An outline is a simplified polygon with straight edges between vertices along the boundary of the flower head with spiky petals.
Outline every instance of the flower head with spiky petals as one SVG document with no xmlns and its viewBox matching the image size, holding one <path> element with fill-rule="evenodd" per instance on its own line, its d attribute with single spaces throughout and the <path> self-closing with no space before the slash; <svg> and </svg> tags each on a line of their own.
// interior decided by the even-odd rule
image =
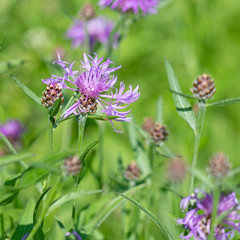
<svg viewBox="0 0 240 240">
<path fill-rule="evenodd" d="M 177 220 L 178 224 L 182 224 L 185 228 L 188 235 L 181 234 L 181 239 L 189 239 L 192 237 L 197 240 L 207 240 L 210 233 L 210 229 L 212 218 L 211 219 L 213 208 L 213 195 L 204 192 L 198 189 L 193 195 L 187 197 L 182 199 L 180 206 L 184 209 L 188 208 L 185 217 Z M 240 207 L 233 191 L 232 193 L 228 194 L 221 194 L 217 209 L 217 216 L 223 216 L 222 221 L 215 226 L 214 239 L 219 240 L 228 240 L 233 238 L 235 231 L 240 232 L 240 213 L 239 215 Z M 198 197 L 198 193 L 201 192 L 202 197 Z"/>
<path fill-rule="evenodd" d="M 111 33 L 114 27 L 114 22 L 111 21 L 102 16 L 88 20 L 90 21 L 86 21 L 86 22 L 76 19 L 73 24 L 69 29 L 66 34 L 67 38 L 72 39 L 72 46 L 74 47 L 83 46 L 86 40 L 87 37 L 88 39 L 89 45 L 91 50 L 95 48 L 93 47 L 98 43 L 105 45 L 107 45 L 108 44 Z M 116 33 L 114 36 L 113 47 L 117 46 L 119 35 Z"/>
<path fill-rule="evenodd" d="M 119 9 L 123 12 L 127 12 L 131 11 L 135 13 L 133 14 L 138 14 L 138 13 L 140 9 L 143 14 L 156 14 L 157 12 L 156 8 L 160 0 L 100 0 L 99 3 L 100 6 L 105 7 L 109 6 L 113 9 Z"/>
<path fill-rule="evenodd" d="M 110 75 L 112 73 L 121 67 L 121 66 L 114 68 L 109 68 L 109 65 L 113 63 L 109 58 L 105 62 L 102 58 L 98 59 L 96 53 L 94 58 L 85 54 L 84 55 L 84 61 L 81 61 L 81 71 L 72 71 L 73 63 L 70 64 L 61 60 L 60 58 L 55 62 L 63 68 L 64 72 L 63 77 L 52 75 L 52 77 L 42 81 L 46 84 L 58 83 L 61 87 L 79 92 L 80 96 L 78 100 L 61 115 L 65 118 L 72 114 L 78 115 L 95 113 L 98 105 L 100 106 L 102 112 L 109 116 L 115 116 L 115 121 L 130 121 L 130 117 L 126 117 L 131 110 L 125 111 L 121 111 L 130 105 L 128 104 L 135 102 L 139 98 L 140 94 L 138 91 L 139 85 L 133 90 L 130 84 L 128 91 L 124 92 L 125 88 L 125 84 L 122 81 L 118 90 L 115 86 L 118 78 Z M 68 87 L 67 83 L 72 83 L 70 84 L 76 88 Z"/>
</svg>

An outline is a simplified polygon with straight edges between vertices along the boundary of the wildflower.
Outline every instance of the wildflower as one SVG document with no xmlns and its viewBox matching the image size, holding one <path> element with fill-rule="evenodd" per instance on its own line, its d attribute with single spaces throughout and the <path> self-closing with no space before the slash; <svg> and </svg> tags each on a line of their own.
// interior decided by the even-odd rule
<svg viewBox="0 0 240 240">
<path fill-rule="evenodd" d="M 203 75 L 198 77 L 194 82 L 193 84 L 193 88 L 191 90 L 194 96 L 201 100 L 205 100 L 210 98 L 214 95 L 216 91 L 214 82 L 211 78 L 210 75 L 208 75 L 204 73 Z"/>
<path fill-rule="evenodd" d="M 157 144 L 158 144 L 167 140 L 168 132 L 166 129 L 166 126 L 165 126 L 160 123 L 155 123 L 154 126 L 151 131 L 150 135 L 153 141 Z"/>
<path fill-rule="evenodd" d="M 189 239 L 192 237 L 197 240 L 207 240 L 210 233 L 211 219 L 213 208 L 213 195 L 204 192 L 200 190 L 196 190 L 193 195 L 182 199 L 180 206 L 184 209 L 189 207 L 184 218 L 177 220 L 178 224 L 183 224 L 185 228 L 188 235 L 181 234 L 181 239 Z M 236 198 L 234 192 L 228 194 L 222 193 L 217 207 L 217 216 L 223 216 L 222 220 L 215 227 L 214 235 L 214 239 L 219 240 L 226 240 L 234 238 L 235 231 L 240 232 L 240 217 L 239 213 L 240 207 Z M 203 197 L 196 196 L 201 192 Z"/>
<path fill-rule="evenodd" d="M 134 14 L 138 14 L 139 10 L 141 10 L 143 14 L 156 14 L 157 12 L 156 8 L 160 0 L 100 0 L 99 3 L 100 6 L 104 7 L 111 6 L 112 9 L 116 9 L 116 8 L 122 11 L 123 12 L 134 12 Z"/>
<path fill-rule="evenodd" d="M 184 179 L 187 173 L 186 163 L 185 162 L 181 156 L 178 156 L 176 157 L 170 161 L 167 167 L 167 174 L 168 178 L 172 181 L 178 182 Z"/>
<path fill-rule="evenodd" d="M 82 165 L 80 159 L 79 160 L 78 156 L 73 156 L 75 157 L 70 157 L 66 158 L 66 160 L 64 162 L 64 168 L 67 173 L 71 175 L 76 175 L 81 171 L 82 167 Z"/>
<path fill-rule="evenodd" d="M 212 176 L 220 179 L 226 177 L 229 173 L 231 167 L 228 159 L 225 155 L 224 153 L 216 153 L 211 159 L 209 163 L 209 171 Z"/>
<path fill-rule="evenodd" d="M 63 68 L 64 72 L 63 77 L 52 75 L 53 77 L 43 80 L 44 84 L 56 83 L 63 88 L 79 92 L 80 96 L 73 105 L 68 108 L 62 115 L 63 119 L 70 115 L 90 114 L 95 112 L 98 105 L 103 110 L 100 110 L 108 116 L 115 116 L 115 121 L 130 121 L 131 118 L 127 117 L 130 110 L 124 112 L 120 111 L 127 107 L 139 98 L 140 93 L 138 93 L 139 85 L 133 90 L 131 85 L 129 86 L 129 90 L 124 93 L 125 87 L 124 83 L 120 81 L 120 87 L 118 90 L 115 86 L 118 77 L 110 76 L 110 74 L 120 68 L 121 66 L 114 68 L 108 68 L 109 64 L 114 63 L 109 58 L 103 62 L 103 58 L 98 59 L 98 57 L 95 53 L 95 58 L 84 54 L 84 61 L 81 61 L 81 72 L 71 70 L 72 69 L 74 62 L 70 64 L 60 59 L 55 62 Z M 67 83 L 71 83 L 71 87 L 68 87 Z M 107 92 L 111 90 L 109 94 Z M 111 120 L 109 121 L 113 124 Z"/>
<path fill-rule="evenodd" d="M 75 47 L 83 46 L 85 42 L 86 40 L 87 42 L 88 40 L 91 51 L 93 50 L 95 46 L 99 43 L 104 45 L 108 44 L 111 33 L 114 27 L 114 23 L 111 21 L 105 18 L 106 17 L 99 17 L 93 18 L 88 21 L 85 22 L 77 19 L 75 21 L 66 34 L 67 38 L 72 39 L 72 46 Z M 113 47 L 117 46 L 119 35 L 115 34 L 113 43 Z"/>
<path fill-rule="evenodd" d="M 24 240 L 28 237 L 29 233 L 28 233 L 26 234 L 25 234 L 23 238 L 20 240 Z"/>
<path fill-rule="evenodd" d="M 140 176 L 141 175 L 140 170 L 137 165 L 133 160 L 128 166 L 126 170 L 124 175 L 126 179 L 130 181 L 133 180 L 137 180 Z"/>
<path fill-rule="evenodd" d="M 74 230 L 71 234 L 71 232 L 68 232 L 65 236 L 67 237 L 73 234 L 75 236 L 76 240 L 81 240 L 82 239 L 78 233 Z"/>
<path fill-rule="evenodd" d="M 16 143 L 20 138 L 25 129 L 18 120 L 17 120 L 11 119 L 13 120 L 10 120 L 4 124 L 0 125 L 0 132 L 12 142 L 10 143 Z"/>
</svg>

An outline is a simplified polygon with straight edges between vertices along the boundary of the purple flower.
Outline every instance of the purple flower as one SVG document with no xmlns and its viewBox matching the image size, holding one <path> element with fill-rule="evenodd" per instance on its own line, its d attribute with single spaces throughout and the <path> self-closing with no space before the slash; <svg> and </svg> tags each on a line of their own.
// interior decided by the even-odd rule
<svg viewBox="0 0 240 240">
<path fill-rule="evenodd" d="M 85 22 L 76 19 L 74 23 L 67 32 L 66 34 L 67 38 L 72 39 L 73 41 L 71 46 L 76 47 L 84 45 L 86 38 L 89 38 L 89 43 L 91 50 L 92 50 L 97 43 L 100 43 L 104 45 L 107 45 L 111 33 L 114 27 L 114 22 L 110 21 L 104 17 L 97 17 Z M 113 46 L 116 46 L 118 41 L 118 34 L 115 34 L 114 39 Z"/>
<path fill-rule="evenodd" d="M 71 234 L 71 232 L 68 232 L 65 236 L 67 237 L 73 234 L 75 236 L 76 240 L 81 240 L 82 239 L 78 233 L 74 230 Z"/>
<path fill-rule="evenodd" d="M 18 140 L 23 132 L 24 132 L 24 128 L 20 123 L 18 120 L 10 120 L 4 124 L 0 125 L 0 132 L 4 135 L 11 140 Z"/>
<path fill-rule="evenodd" d="M 26 240 L 27 236 L 28 238 L 29 233 L 25 234 L 23 238 L 20 240 Z"/>
<path fill-rule="evenodd" d="M 111 6 L 112 9 L 118 8 L 119 9 L 123 12 L 132 11 L 135 13 L 133 14 L 138 14 L 140 8 L 143 14 L 153 14 L 157 13 L 156 7 L 160 1 L 161 0 L 100 0 L 99 3 L 100 6 L 104 7 Z"/>
<path fill-rule="evenodd" d="M 196 191 L 193 196 L 190 196 L 182 199 L 180 206 L 185 209 L 189 206 L 189 210 L 186 212 L 185 218 L 177 220 L 178 224 L 183 224 L 188 234 L 189 235 L 185 235 L 181 234 L 181 239 L 189 239 L 192 237 L 197 240 L 206 240 L 210 234 L 211 218 L 212 213 L 213 209 L 213 194 L 203 193 L 202 191 L 203 196 L 202 198 L 198 197 Z M 235 196 L 235 192 L 226 195 L 222 193 L 218 204 L 217 211 L 217 215 L 218 217 L 224 214 L 223 218 L 219 224 L 215 228 L 214 239 L 219 240 L 225 240 L 232 239 L 236 230 L 240 233 L 240 213 L 239 215 L 240 206 Z M 190 206 L 189 205 L 192 199 L 193 201 Z"/>
<path fill-rule="evenodd" d="M 105 62 L 102 58 L 98 59 L 97 53 L 94 58 L 85 54 L 84 55 L 84 61 L 81 61 L 81 72 L 71 70 L 72 69 L 74 62 L 70 64 L 59 59 L 56 63 L 63 67 L 64 73 L 62 77 L 52 75 L 51 78 L 43 80 L 43 83 L 47 84 L 54 83 L 58 83 L 63 88 L 69 89 L 80 93 L 80 98 L 62 114 L 63 119 L 72 114 L 78 115 L 87 113 L 94 114 L 97 109 L 97 105 L 99 105 L 102 112 L 109 116 L 117 116 L 114 120 L 121 121 L 130 121 L 131 118 L 127 117 L 128 113 L 132 110 L 125 111 L 121 111 L 139 98 L 140 94 L 138 91 L 139 85 L 133 90 L 131 85 L 129 86 L 129 90 L 125 91 L 125 85 L 122 81 L 118 90 L 115 86 L 118 78 L 110 75 L 112 73 L 121 67 L 121 66 L 114 68 L 109 68 L 109 64 L 113 63 L 109 58 Z M 72 87 L 68 87 L 69 82 Z"/>
</svg>

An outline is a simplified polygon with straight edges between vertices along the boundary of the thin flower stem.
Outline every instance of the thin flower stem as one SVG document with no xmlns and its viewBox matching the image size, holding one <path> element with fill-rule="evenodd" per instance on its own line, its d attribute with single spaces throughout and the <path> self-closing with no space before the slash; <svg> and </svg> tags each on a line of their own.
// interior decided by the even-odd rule
<svg viewBox="0 0 240 240">
<path fill-rule="evenodd" d="M 5 135 L 0 132 L 1 139 L 2 139 L 9 149 L 13 154 L 18 154 L 14 147 L 13 146 L 10 142 L 5 136 Z"/>
<path fill-rule="evenodd" d="M 4 236 L 5 235 L 5 231 L 4 222 L 3 214 L 0 215 L 1 231 L 1 236 Z"/>
<path fill-rule="evenodd" d="M 53 126 L 50 116 L 49 115 L 48 126 L 49 142 L 49 153 L 52 153 L 53 145 Z"/>
<path fill-rule="evenodd" d="M 80 115 L 78 119 L 78 153 L 79 157 L 80 157 L 82 150 L 83 137 L 84 133 L 85 126 L 86 120 L 86 116 L 82 116 Z"/>
<path fill-rule="evenodd" d="M 98 122 L 99 128 L 99 170 L 98 174 L 99 178 L 99 187 L 102 188 L 103 184 L 103 178 L 102 180 L 103 174 L 103 169 L 104 155 L 104 151 L 103 146 L 104 148 L 103 141 L 104 138 L 103 138 L 105 130 L 105 124 L 101 122 Z"/>
<path fill-rule="evenodd" d="M 220 198 L 220 192 L 218 187 L 215 187 L 213 191 L 213 203 L 211 219 L 210 232 L 209 238 L 207 239 L 212 240 L 214 239 L 215 228 L 217 220 L 218 205 Z"/>
<path fill-rule="evenodd" d="M 194 185 L 195 175 L 193 174 L 193 170 L 196 168 L 198 155 L 199 146 L 200 142 L 201 134 L 203 126 L 205 116 L 206 108 L 205 103 L 201 101 L 199 103 L 199 109 L 197 123 L 197 131 L 195 135 L 195 140 L 194 147 L 193 158 L 192 162 L 191 173 L 189 189 L 189 194 L 191 194 L 192 193 L 194 189 Z"/>
</svg>

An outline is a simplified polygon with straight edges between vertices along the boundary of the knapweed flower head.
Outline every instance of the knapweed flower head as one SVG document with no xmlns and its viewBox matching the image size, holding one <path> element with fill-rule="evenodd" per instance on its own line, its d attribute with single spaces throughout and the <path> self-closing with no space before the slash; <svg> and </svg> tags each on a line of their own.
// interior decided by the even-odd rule
<svg viewBox="0 0 240 240">
<path fill-rule="evenodd" d="M 115 85 L 117 82 L 117 77 L 111 75 L 112 73 L 121 67 L 121 66 L 114 68 L 109 68 L 109 65 L 113 63 L 109 58 L 104 62 L 102 58 L 98 59 L 97 53 L 93 59 L 93 57 L 83 54 L 84 61 L 81 61 L 80 71 L 76 71 L 72 70 L 74 62 L 70 64 L 60 59 L 55 62 L 61 66 L 64 72 L 62 77 L 53 75 L 52 77 L 41 81 L 46 84 L 57 84 L 62 88 L 72 90 L 79 93 L 79 97 L 74 104 L 67 109 L 62 115 L 63 119 L 72 114 L 76 115 L 87 114 L 91 114 L 95 113 L 98 106 L 101 108 L 101 112 L 106 114 L 108 116 L 114 116 L 116 121 L 130 121 L 131 118 L 127 117 L 127 116 L 131 110 L 123 111 L 123 110 L 138 99 L 140 95 L 138 91 L 139 87 L 138 85 L 133 91 L 131 84 L 128 90 L 124 92 L 125 88 L 124 82 L 120 82 L 120 86 L 118 90 Z"/>
<path fill-rule="evenodd" d="M 134 12 L 132 13 L 137 14 L 139 13 L 139 9 L 143 14 L 156 14 L 157 12 L 156 8 L 160 0 L 100 0 L 99 2 L 99 6 L 105 7 L 109 6 L 113 9 L 118 9 L 122 11 L 123 12 Z"/>
<path fill-rule="evenodd" d="M 88 21 L 83 21 L 76 19 L 72 26 L 69 29 L 66 34 L 67 38 L 72 39 L 72 46 L 75 47 L 83 46 L 85 42 L 87 40 L 91 50 L 93 50 L 95 45 L 99 43 L 105 45 L 107 45 L 109 41 L 110 36 L 115 24 L 111 21 L 107 19 L 104 17 L 100 16 L 100 17 L 93 18 Z M 113 47 L 117 46 L 119 35 L 115 34 L 113 43 Z"/>
<path fill-rule="evenodd" d="M 177 220 L 178 224 L 182 224 L 185 228 L 185 232 L 187 232 L 187 235 L 181 234 L 181 239 L 189 239 L 192 237 L 197 240 L 207 240 L 211 230 L 210 229 L 212 219 L 213 205 L 213 195 L 206 193 L 199 189 L 197 189 L 192 195 L 182 199 L 180 206 L 183 209 L 188 209 L 184 218 Z M 217 217 L 222 216 L 222 220 L 215 227 L 214 235 L 214 239 L 219 240 L 228 240 L 233 238 L 236 230 L 240 233 L 240 213 L 239 215 L 240 207 L 238 201 L 235 196 L 235 192 L 231 192 L 233 193 L 227 194 L 222 193 L 217 207 Z M 199 197 L 199 192 L 201 196 Z"/>
<path fill-rule="evenodd" d="M 19 140 L 22 134 L 25 130 L 25 129 L 18 120 L 13 119 L 11 120 L 10 120 L 4 124 L 0 125 L 0 131 L 5 137 L 9 138 L 10 141 L 14 141 Z"/>
</svg>

